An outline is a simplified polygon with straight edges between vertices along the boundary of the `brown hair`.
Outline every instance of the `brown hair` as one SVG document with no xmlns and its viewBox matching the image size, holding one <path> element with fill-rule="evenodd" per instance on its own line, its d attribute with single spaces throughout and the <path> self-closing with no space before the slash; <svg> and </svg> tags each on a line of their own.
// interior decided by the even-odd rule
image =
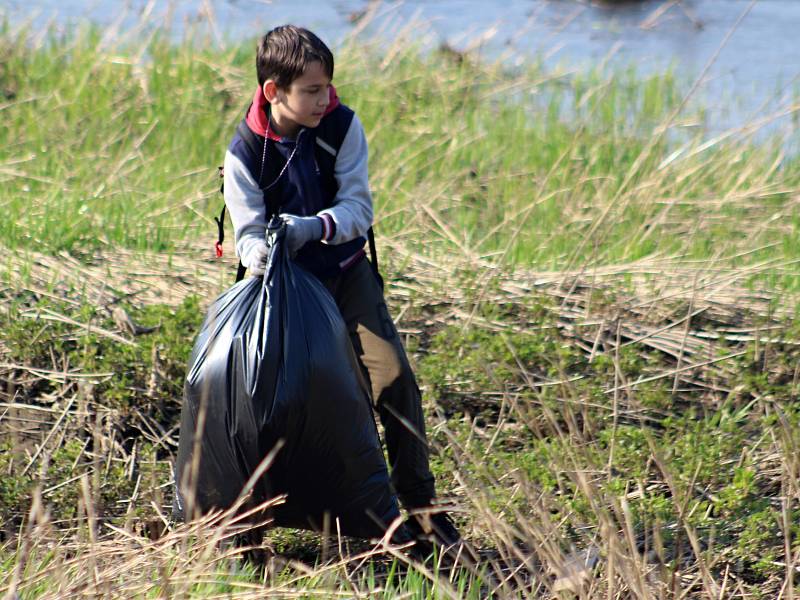
<svg viewBox="0 0 800 600">
<path fill-rule="evenodd" d="M 331 51 L 316 35 L 307 29 L 291 25 L 283 25 L 273 29 L 263 36 L 258 45 L 256 57 L 256 66 L 259 85 L 263 87 L 264 82 L 269 79 L 273 79 L 279 88 L 287 89 L 295 79 L 301 76 L 309 64 L 316 61 L 320 62 L 327 76 L 332 79 L 334 68 L 334 59 Z"/>
</svg>

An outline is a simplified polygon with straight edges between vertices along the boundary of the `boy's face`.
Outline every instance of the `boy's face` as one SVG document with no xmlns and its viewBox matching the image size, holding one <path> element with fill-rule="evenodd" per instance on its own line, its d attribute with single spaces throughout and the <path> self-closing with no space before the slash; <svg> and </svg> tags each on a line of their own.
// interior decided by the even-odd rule
<svg viewBox="0 0 800 600">
<path fill-rule="evenodd" d="M 330 101 L 329 88 L 331 81 L 326 74 L 320 62 L 313 62 L 308 65 L 303 74 L 292 82 L 288 89 L 277 87 L 273 80 L 267 80 L 264 84 L 264 93 L 271 106 L 272 119 L 279 135 L 293 137 L 301 127 L 313 128 L 318 125 Z"/>
</svg>

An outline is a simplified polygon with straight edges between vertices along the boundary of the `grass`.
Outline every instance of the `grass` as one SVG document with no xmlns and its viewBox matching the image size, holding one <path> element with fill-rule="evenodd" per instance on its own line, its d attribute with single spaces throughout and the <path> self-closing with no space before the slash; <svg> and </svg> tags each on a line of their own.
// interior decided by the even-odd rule
<svg viewBox="0 0 800 600">
<path fill-rule="evenodd" d="M 234 531 L 233 515 L 217 515 L 177 528 L 167 523 L 184 364 L 205 304 L 231 280 L 230 258 L 212 263 L 198 247 L 211 247 L 219 198 L 215 169 L 251 89 L 251 45 L 171 44 L 168 33 L 151 26 L 116 43 L 92 28 L 42 36 L 5 26 L 0 34 L 0 178 L 5 214 L 0 231 L 7 249 L 0 292 L 0 519 L 0 593 L 21 597 L 372 597 L 791 598 L 796 592 L 800 474 L 797 463 L 799 332 L 796 325 L 798 160 L 777 138 L 755 145 L 746 132 L 709 140 L 699 115 L 679 111 L 689 87 L 670 73 L 644 78 L 631 71 L 549 72 L 536 65 L 514 72 L 447 51 L 421 52 L 401 39 L 388 47 L 355 40 L 338 51 L 336 81 L 341 98 L 357 110 L 370 134 L 371 170 L 388 296 L 423 390 L 438 489 L 456 504 L 459 527 L 481 551 L 482 567 L 450 570 L 413 562 L 395 548 L 286 530 L 267 532 L 268 565 L 259 570 L 224 540 Z M 600 557 L 596 568 L 579 568 L 582 552 Z"/>
<path fill-rule="evenodd" d="M 16 387 L 14 404 L 5 397 L 3 473 L 15 473 L 0 486 L 5 535 L 5 591 L 15 586 L 25 598 L 85 593 L 142 597 L 204 597 L 215 594 L 246 598 L 261 594 L 450 597 L 559 597 L 555 581 L 569 577 L 571 552 L 598 547 L 602 561 L 580 592 L 581 597 L 720 597 L 774 597 L 787 583 L 797 546 L 794 454 L 797 443 L 797 338 L 795 322 L 732 306 L 727 313 L 713 296 L 695 295 L 695 306 L 716 304 L 716 313 L 697 320 L 684 343 L 684 360 L 691 366 L 713 346 L 695 349 L 705 333 L 716 333 L 714 355 L 739 355 L 722 363 L 726 368 L 693 367 L 675 381 L 676 358 L 660 349 L 687 310 L 687 299 L 650 310 L 649 315 L 623 314 L 630 300 L 614 281 L 573 293 L 569 311 L 562 306 L 563 289 L 557 284 L 516 295 L 504 289 L 489 290 L 474 313 L 461 311 L 477 293 L 478 277 L 432 272 L 426 259 L 414 258 L 402 274 L 389 271 L 389 292 L 413 357 L 424 394 L 439 489 L 459 507 L 456 517 L 463 531 L 483 552 L 485 572 L 462 570 L 442 575 L 367 544 L 312 535 L 285 530 L 269 532 L 265 542 L 274 554 L 265 572 L 243 563 L 236 549 L 218 544 L 227 529 L 199 523 L 165 532 L 161 516 L 169 512 L 178 394 L 169 390 L 179 384 L 191 329 L 201 315 L 194 297 L 170 307 L 134 301 L 125 307 L 136 324 L 161 325 L 158 330 L 135 336 L 120 331 L 107 311 L 87 309 L 87 296 L 102 306 L 117 298 L 126 272 L 72 294 L 32 295 L 48 276 L 48 265 L 32 264 L 29 278 L 14 295 L 24 308 L 7 301 L 3 319 L 5 384 Z M 148 380 L 156 372 L 164 372 L 163 397 L 154 396 Z M 758 328 L 771 332 L 750 342 L 737 339 Z M 79 382 L 94 372 L 95 385 L 90 396 Z M 528 284 L 507 274 L 504 283 L 509 289 Z M 115 331 L 136 346 L 96 334 Z M 448 293 L 432 292 L 431 279 L 438 279 Z M 614 311 L 617 321 L 604 324 L 601 317 Z M 101 353 L 107 361 L 101 371 L 94 359 Z M 724 339 L 735 324 L 738 335 Z M 28 462 L 36 467 L 20 477 Z M 97 374 L 115 370 L 115 378 Z"/>
<path fill-rule="evenodd" d="M 335 81 L 342 99 L 358 111 L 370 136 L 372 182 L 381 231 L 419 249 L 455 252 L 550 270 L 629 261 L 655 256 L 700 259 L 739 266 L 794 260 L 798 252 L 796 196 L 800 184 L 797 156 L 787 157 L 780 142 L 750 143 L 746 134 L 707 140 L 702 115 L 679 112 L 688 87 L 671 73 L 641 77 L 633 71 L 549 72 L 534 64 L 516 71 L 473 62 L 470 57 L 435 51 L 425 55 L 404 39 L 379 54 L 369 42 L 352 41 L 339 50 Z M 64 34 L 37 35 L 5 26 L 1 46 L 4 131 L 0 140 L 0 176 L 7 191 L 2 202 L 10 218 L 0 225 L 0 233 L 9 245 L 54 250 L 121 244 L 129 248 L 169 250 L 214 233 L 211 216 L 219 203 L 215 175 L 235 123 L 241 117 L 253 87 L 251 43 L 221 49 L 189 43 L 171 44 L 168 32 L 153 28 L 149 33 L 114 44 L 98 30 L 83 29 Z M 746 232 L 739 227 L 742 220 L 759 224 Z M 792 275 L 784 283 L 796 287 Z"/>
</svg>

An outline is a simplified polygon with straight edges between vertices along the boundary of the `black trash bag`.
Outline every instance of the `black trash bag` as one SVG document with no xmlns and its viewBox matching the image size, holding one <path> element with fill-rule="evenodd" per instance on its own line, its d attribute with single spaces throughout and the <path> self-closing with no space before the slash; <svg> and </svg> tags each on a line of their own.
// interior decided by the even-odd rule
<svg viewBox="0 0 800 600">
<path fill-rule="evenodd" d="M 266 273 L 263 278 L 246 278 L 222 294 L 212 305 L 199 334 L 190 359 L 184 393 L 176 471 L 176 518 L 185 518 L 187 507 L 195 514 L 231 507 L 262 460 L 282 441 L 273 463 L 256 482 L 246 509 L 285 493 L 286 502 L 269 509 L 273 525 L 320 530 L 338 519 L 342 534 L 360 537 L 379 537 L 400 512 L 393 493 L 369 398 L 344 321 L 331 295 L 319 280 L 287 258 L 282 220 L 276 219 L 268 230 L 269 256 Z M 198 418 L 204 404 L 205 421 L 198 433 Z"/>
</svg>

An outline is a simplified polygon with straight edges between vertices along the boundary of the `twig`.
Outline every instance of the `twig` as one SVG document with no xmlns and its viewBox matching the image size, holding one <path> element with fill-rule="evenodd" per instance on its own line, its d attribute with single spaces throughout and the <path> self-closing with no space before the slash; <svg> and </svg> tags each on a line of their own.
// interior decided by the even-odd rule
<svg viewBox="0 0 800 600">
<path fill-rule="evenodd" d="M 622 386 L 620 386 L 605 390 L 604 393 L 613 393 L 618 390 L 632 388 L 644 383 L 654 381 L 675 375 L 676 373 L 688 371 L 745 355 L 748 351 L 741 351 L 718 358 L 700 363 L 688 365 L 679 369 L 675 369 L 650 377 L 643 378 Z"/>
</svg>

